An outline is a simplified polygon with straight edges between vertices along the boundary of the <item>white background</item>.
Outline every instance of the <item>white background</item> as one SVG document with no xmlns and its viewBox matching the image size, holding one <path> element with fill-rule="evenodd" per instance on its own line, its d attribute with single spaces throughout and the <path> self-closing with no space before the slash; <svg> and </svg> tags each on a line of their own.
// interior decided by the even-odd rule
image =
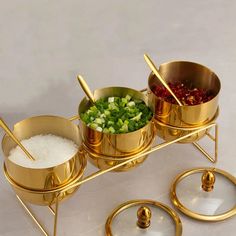
<svg viewBox="0 0 236 236">
<path fill-rule="evenodd" d="M 29 0 L 17 0 L 5 1 L 1 0 L 0 5 L 0 114 L 10 126 L 27 117 L 42 114 L 52 114 L 69 117 L 77 113 L 78 104 L 84 95 L 76 80 L 76 74 L 82 74 L 92 89 L 109 86 L 126 86 L 139 89 L 147 87 L 147 77 L 150 71 L 143 59 L 143 53 L 147 52 L 159 64 L 173 60 L 190 60 L 206 65 L 216 72 L 221 79 L 222 85 L 220 100 L 220 116 L 218 120 L 220 128 L 219 160 L 216 166 L 236 175 L 235 140 L 236 127 L 235 123 L 236 117 L 235 105 L 236 97 L 235 69 L 236 65 L 236 12 L 236 2 L 232 0 L 178 1 L 162 0 L 114 0 L 86 1 L 66 0 L 62 1 L 50 0 L 33 1 Z M 187 168 L 202 166 L 212 166 L 192 146 L 176 144 L 154 153 L 141 167 L 127 173 L 110 173 L 100 177 L 84 185 L 72 198 L 61 205 L 58 235 L 73 236 L 89 236 L 104 235 L 104 225 L 106 218 L 113 208 L 125 201 L 138 198 L 147 198 L 163 202 L 171 206 L 168 195 L 171 182 L 176 175 Z M 16 200 L 13 192 L 0 171 L 0 236 L 41 235 L 37 229 Z M 188 236 L 208 235 L 234 236 L 236 231 L 236 217 L 220 223 L 205 223 L 192 220 L 180 214 L 184 230 L 183 235 Z M 51 221 L 45 210 L 38 208 L 38 213 L 44 221 Z M 89 165 L 87 173 L 92 173 L 96 168 Z M 4 131 L 0 131 L 1 137 Z"/>
</svg>

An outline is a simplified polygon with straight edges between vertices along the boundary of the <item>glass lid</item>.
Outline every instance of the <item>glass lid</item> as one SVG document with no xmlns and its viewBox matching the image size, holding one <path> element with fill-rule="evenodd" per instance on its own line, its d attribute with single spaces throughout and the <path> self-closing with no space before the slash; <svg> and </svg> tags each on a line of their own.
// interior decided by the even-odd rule
<svg viewBox="0 0 236 236">
<path fill-rule="evenodd" d="M 217 221 L 226 219 L 236 214 L 236 178 L 230 174 L 222 170 L 214 168 L 196 168 L 194 169 L 188 170 L 178 176 L 177 177 L 172 185 L 171 190 L 171 199 L 174 205 L 185 214 L 191 217 L 199 220 L 208 221 Z"/>
<path fill-rule="evenodd" d="M 141 236 L 145 235 L 150 236 L 178 236 L 182 235 L 182 225 L 180 219 L 175 211 L 174 211 L 167 206 L 161 203 L 150 200 L 133 200 L 128 202 L 124 203 L 116 208 L 111 214 L 108 218 L 106 224 L 106 236 Z"/>
</svg>

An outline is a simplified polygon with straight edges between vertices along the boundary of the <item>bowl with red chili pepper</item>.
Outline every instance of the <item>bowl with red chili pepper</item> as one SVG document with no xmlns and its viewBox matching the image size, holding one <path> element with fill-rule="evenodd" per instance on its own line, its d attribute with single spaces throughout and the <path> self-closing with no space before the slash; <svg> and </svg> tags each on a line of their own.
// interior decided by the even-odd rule
<svg viewBox="0 0 236 236">
<path fill-rule="evenodd" d="M 160 123 L 172 127 L 176 127 L 179 129 L 166 130 L 171 134 L 168 136 L 175 138 L 177 133 L 182 132 L 179 128 L 188 128 L 190 129 L 203 126 L 212 122 L 215 120 L 218 114 L 218 103 L 221 84 L 217 75 L 207 67 L 197 63 L 185 61 L 174 61 L 172 62 L 168 62 L 160 65 L 159 72 L 168 84 L 182 104 L 182 106 L 178 105 L 176 101 L 153 73 L 150 74 L 148 80 L 148 95 L 149 101 L 154 107 L 155 119 Z M 180 132 L 174 132 L 178 130 Z"/>
<path fill-rule="evenodd" d="M 172 90 L 184 106 L 179 106 L 175 100 L 157 78 L 153 73 L 151 73 L 148 80 L 149 92 L 149 99 L 154 104 L 155 110 L 155 116 L 157 120 L 169 125 L 185 127 L 202 126 L 200 125 L 206 124 L 213 119 L 217 111 L 219 94 L 221 85 L 218 76 L 213 71 L 202 65 L 193 62 L 183 61 L 175 61 L 160 65 L 159 71 Z"/>
</svg>

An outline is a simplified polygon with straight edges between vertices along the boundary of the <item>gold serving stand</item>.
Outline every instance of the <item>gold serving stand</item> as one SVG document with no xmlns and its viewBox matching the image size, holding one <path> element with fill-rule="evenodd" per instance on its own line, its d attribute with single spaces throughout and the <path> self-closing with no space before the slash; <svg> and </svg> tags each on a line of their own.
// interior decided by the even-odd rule
<svg viewBox="0 0 236 236">
<path fill-rule="evenodd" d="M 154 152 L 170 145 L 192 137 L 198 133 L 205 132 L 206 136 L 213 142 L 214 155 L 212 156 L 199 144 L 195 142 L 193 144 L 210 162 L 215 163 L 217 162 L 218 135 L 218 127 L 215 122 L 211 122 L 211 123 L 203 125 L 199 128 L 191 129 L 186 133 L 186 128 L 181 129 L 184 133 L 184 135 L 180 135 L 175 139 L 170 141 L 166 141 L 158 143 L 152 146 L 149 150 L 129 156 L 128 159 L 118 163 L 106 169 L 100 170 L 82 178 L 76 179 L 71 183 L 65 184 L 61 188 L 50 190 L 36 190 L 19 185 L 10 178 L 5 165 L 4 166 L 4 173 L 6 177 L 9 182 L 14 188 L 18 189 L 23 192 L 31 194 L 41 195 L 54 194 L 55 198 L 54 204 L 46 206 L 48 208 L 54 219 L 53 230 L 53 236 L 57 236 L 57 223 L 58 213 L 60 198 L 81 185 L 111 171 L 113 171 L 122 167 Z M 16 194 L 17 198 L 26 211 L 33 220 L 38 226 L 41 231 L 44 235 L 48 236 L 50 235 L 44 227 L 39 221 L 33 212 L 24 200 Z M 69 119 L 71 121 L 79 119 L 79 116 L 75 116 Z M 82 149 L 82 155 L 86 156 L 86 149 Z M 209 133 L 210 128 L 215 130 L 213 135 Z"/>
<path fill-rule="evenodd" d="M 107 134 L 91 129 L 81 120 L 78 126 L 72 128 L 76 135 L 72 140 L 75 138 L 81 140 L 77 161 L 80 160 L 80 166 L 83 173 L 86 163 L 82 161 L 87 159 L 100 170 L 84 177 L 79 173 L 74 175 L 72 180 L 67 181 L 56 187 L 47 188 L 43 187 L 36 189 L 31 186 L 26 186 L 15 180 L 12 176 L 14 172 L 9 173 L 9 165 L 8 160 L 5 160 L 4 167 L 4 174 L 16 193 L 17 198 L 26 211 L 38 226 L 41 231 L 44 235 L 49 236 L 49 234 L 43 225 L 39 221 L 28 205 L 25 196 L 29 196 L 30 200 L 40 199 L 36 203 L 42 203 L 48 208 L 54 219 L 53 230 L 53 236 L 57 236 L 57 227 L 58 211 L 61 200 L 65 199 L 72 194 L 83 184 L 111 171 L 127 171 L 138 166 L 152 153 L 175 143 L 180 143 L 183 145 L 191 144 L 206 158 L 212 163 L 216 163 L 218 158 L 218 126 L 216 122 L 219 113 L 218 102 L 220 87 L 220 82 L 217 76 L 209 69 L 199 64 L 190 62 L 180 61 L 161 64 L 159 71 L 167 82 L 176 82 L 176 75 L 181 83 L 185 80 L 184 76 L 193 78 L 192 82 L 196 83 L 194 86 L 205 89 L 212 88 L 214 95 L 213 99 L 205 103 L 194 106 L 179 106 L 174 104 L 170 104 L 154 96 L 153 92 L 151 91 L 152 87 L 158 84 L 153 73 L 149 75 L 148 88 L 138 91 L 128 88 L 114 87 L 99 89 L 94 91 L 94 96 L 95 100 L 101 97 L 112 96 L 123 96 L 128 94 L 142 100 L 152 109 L 154 116 L 148 124 L 139 130 L 125 134 L 113 135 Z M 177 188 L 182 181 L 188 176 L 196 172 L 202 172 L 202 190 L 206 193 L 214 192 L 213 188 L 215 180 L 219 178 L 216 174 L 223 174 L 225 173 L 216 169 L 203 168 L 201 169 L 191 170 L 177 177 L 171 189 L 171 197 L 173 204 L 185 214 L 196 219 L 213 221 L 214 220 L 223 220 L 236 214 L 235 207 L 230 209 L 227 213 L 224 212 L 219 216 L 200 217 L 201 213 L 195 213 L 189 208 L 184 206 L 179 198 Z M 172 217 L 176 227 L 175 236 L 180 236 L 182 233 L 182 224 L 176 212 L 168 207 L 161 203 L 150 200 L 134 200 L 125 203 L 115 209 L 108 219 L 106 226 L 106 236 L 112 236 L 111 223 L 117 215 L 133 206 L 140 206 L 137 212 L 137 226 L 145 230 L 149 228 L 152 213 L 150 207 L 159 208 L 165 211 Z M 90 103 L 88 99 L 84 98 L 80 104 L 78 115 L 70 118 L 68 122 L 79 120 L 79 115 L 87 109 Z M 212 145 L 212 150 L 208 150 L 202 146 L 199 142 L 204 136 Z M 63 125 L 64 131 L 63 135 L 68 132 L 67 127 L 72 125 L 65 123 L 68 125 Z M 230 181 L 235 185 L 235 181 L 234 177 L 229 177 Z M 50 202 L 47 201 L 47 196 L 50 196 Z M 50 129 L 51 125 L 47 128 Z"/>
</svg>

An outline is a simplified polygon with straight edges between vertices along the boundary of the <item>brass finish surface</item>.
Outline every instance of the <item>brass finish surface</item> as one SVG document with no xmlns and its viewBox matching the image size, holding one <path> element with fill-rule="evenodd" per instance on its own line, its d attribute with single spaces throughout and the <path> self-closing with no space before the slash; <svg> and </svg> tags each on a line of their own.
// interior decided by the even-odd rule
<svg viewBox="0 0 236 236">
<path fill-rule="evenodd" d="M 91 153 L 96 154 L 101 156 L 105 156 L 120 157 L 120 158 L 130 156 L 144 150 L 153 141 L 155 129 L 154 126 L 153 118 L 143 127 L 138 130 L 132 132 L 119 134 L 112 134 L 100 132 L 87 126 L 82 120 L 78 123 L 80 128 L 85 148 L 91 152 Z M 143 100 L 147 106 L 149 106 L 153 112 L 153 107 L 149 104 L 147 96 L 140 92 L 129 88 L 119 87 L 107 87 L 109 88 L 98 89 L 94 91 L 94 99 L 97 100 L 101 98 L 107 97 L 111 96 L 124 97 L 128 94 L 134 98 Z M 84 112 L 88 110 L 91 105 L 90 101 L 85 97 L 81 102 L 79 106 L 79 115 Z M 90 156 L 93 158 L 94 154 Z"/>
<path fill-rule="evenodd" d="M 176 104 L 171 104 L 156 96 L 152 91 L 153 86 L 163 85 L 158 81 L 155 75 L 151 73 L 148 79 L 148 91 L 149 101 L 154 105 L 155 113 L 155 118 L 159 121 L 165 124 L 178 127 L 194 127 L 203 125 L 207 123 L 212 120 L 216 113 L 218 106 L 218 102 L 219 94 L 221 86 L 220 81 L 216 74 L 208 68 L 202 65 L 196 63 L 185 61 L 175 61 L 161 64 L 159 68 L 159 72 L 163 77 L 167 83 L 170 82 L 174 83 L 179 82 L 183 83 L 192 88 L 199 88 L 209 90 L 214 94 L 214 98 L 207 102 L 202 104 L 191 106 L 184 105 L 180 106 Z"/>
<path fill-rule="evenodd" d="M 229 218 L 235 215 L 236 215 L 236 203 L 233 208 L 229 210 L 224 213 L 217 215 L 205 215 L 196 213 L 187 208 L 182 204 L 177 195 L 176 190 L 178 183 L 182 181 L 185 178 L 193 174 L 198 173 L 206 173 L 206 171 L 212 172 L 214 174 L 216 173 L 221 175 L 228 179 L 230 181 L 235 185 L 236 185 L 236 178 L 227 172 L 220 169 L 212 168 L 195 168 L 186 171 L 178 175 L 173 182 L 171 188 L 170 193 L 170 197 L 172 202 L 176 208 L 186 215 L 192 218 L 203 221 L 208 221 L 212 222 L 221 221 Z"/>
<path fill-rule="evenodd" d="M 215 126 L 215 123 L 210 125 L 202 128 L 184 136 L 172 141 L 162 143 L 157 145 L 153 147 L 149 150 L 145 152 L 140 154 L 140 153 L 133 155 L 132 158 L 127 159 L 120 163 L 114 166 L 109 167 L 109 168 L 104 170 L 100 170 L 89 175 L 85 177 L 81 180 L 82 179 L 75 179 L 72 183 L 68 183 L 68 184 L 57 189 L 43 190 L 36 190 L 24 188 L 20 186 L 10 179 L 8 175 L 7 174 L 6 168 L 4 165 L 4 173 L 12 186 L 21 190 L 23 190 L 27 193 L 43 194 L 45 193 L 49 194 L 50 193 L 54 193 L 65 192 L 81 185 L 104 174 L 119 168 L 128 163 L 132 161 L 134 161 L 145 155 L 147 155 L 158 150 L 168 146 L 188 137 L 189 136 L 198 132 L 205 129 L 210 128 Z"/>
<path fill-rule="evenodd" d="M 97 177 L 109 172 L 120 168 L 134 161 L 141 159 L 142 157 L 160 149 L 187 138 L 195 134 L 204 130 L 209 129 L 213 127 L 218 127 L 215 123 L 206 125 L 198 129 L 179 137 L 174 140 L 158 144 L 155 146 L 143 151 L 143 153 L 137 153 L 130 156 L 124 157 L 123 161 L 109 167 L 108 169 L 100 170 L 85 177 L 86 178 L 81 179 L 83 172 L 86 166 L 85 153 L 86 153 L 85 149 L 79 151 L 81 166 L 82 164 L 81 171 L 76 178 L 72 181 L 65 184 L 60 187 L 52 189 L 40 189 L 42 190 L 32 189 L 21 186 L 9 177 L 5 164 L 4 167 L 4 173 L 7 179 L 17 193 L 22 194 L 26 201 L 32 202 L 32 198 L 34 200 L 33 203 L 41 205 L 46 205 L 50 211 L 54 215 L 56 214 L 51 205 L 55 203 L 58 196 L 60 194 L 58 201 L 60 201 L 65 199 L 69 196 L 81 185 Z M 44 234 L 44 230 L 29 208 L 22 204 L 27 211 L 42 231 Z M 120 159 L 116 157 L 103 156 L 103 160 L 109 160 L 111 158 L 116 161 Z M 199 149 L 211 162 L 212 160 L 206 155 L 208 155 L 199 144 Z M 177 235 L 181 235 L 182 229 L 181 223 L 177 228 Z M 79 119 L 79 116 L 75 116 L 69 119 L 71 121 Z M 208 132 L 207 135 L 214 141 L 217 139 L 213 137 Z M 50 196 L 51 200 L 45 202 L 46 196 Z M 40 196 L 38 200 L 38 196 Z"/>
<path fill-rule="evenodd" d="M 85 155 L 92 164 L 102 170 L 104 170 L 117 165 L 125 161 L 126 160 L 131 160 L 133 156 L 137 154 L 140 155 L 140 158 L 136 160 L 131 161 L 124 165 L 120 167 L 115 169 L 114 171 L 128 171 L 132 169 L 137 167 L 145 161 L 148 156 L 147 154 L 145 155 L 146 152 L 151 149 L 155 136 L 153 134 L 153 138 L 149 144 L 145 147 L 140 149 L 140 150 L 129 155 L 119 156 L 113 156 L 101 155 L 96 153 L 84 146 L 85 151 Z"/>
<path fill-rule="evenodd" d="M 157 136 L 167 141 L 171 141 L 177 139 L 175 138 L 181 137 L 186 134 L 190 133 L 193 131 L 210 124 L 214 123 L 217 118 L 219 114 L 219 109 L 217 109 L 215 116 L 207 123 L 199 126 L 191 127 L 180 127 L 176 126 L 168 125 L 157 120 L 155 121 L 157 133 Z M 204 137 L 208 132 L 209 134 L 210 129 L 205 129 L 207 130 L 202 130 L 202 131 L 195 134 L 185 139 L 183 139 L 178 143 L 192 143 L 197 141 Z"/>
<path fill-rule="evenodd" d="M 34 160 L 35 160 L 31 155 L 20 142 L 12 132 L 10 129 L 3 120 L 4 119 L 0 118 L 0 128 L 1 126 L 4 130 L 15 143 L 19 146 L 29 159 Z"/>
<path fill-rule="evenodd" d="M 147 63 L 151 69 L 152 71 L 162 84 L 170 93 L 174 98 L 177 102 L 179 106 L 182 106 L 182 103 L 180 101 L 173 92 L 169 86 L 165 81 L 158 71 L 158 70 L 155 65 L 147 54 L 144 54 L 144 58 Z"/>
<path fill-rule="evenodd" d="M 55 198 L 55 194 L 44 194 L 40 195 L 33 193 L 27 193 L 22 190 L 24 188 L 34 190 L 51 190 L 60 188 L 76 181 L 82 177 L 86 164 L 84 157 L 79 151 L 67 161 L 59 165 L 47 168 L 42 168 L 36 169 L 23 167 L 16 164 L 8 159 L 9 152 L 12 148 L 16 147 L 16 143 L 12 141 L 8 135 L 4 135 L 2 142 L 2 148 L 5 158 L 5 174 L 8 180 L 15 185 L 22 187 L 22 189 L 16 188 L 13 186 L 17 194 L 23 199 L 34 204 L 45 205 L 51 205 Z M 13 134 L 20 140 L 26 139 L 39 134 L 54 134 L 73 141 L 80 147 L 82 143 L 78 127 L 70 121 L 64 118 L 55 116 L 38 116 L 23 120 L 14 125 Z M 66 197 L 70 193 L 66 193 L 62 198 Z"/>
<path fill-rule="evenodd" d="M 176 212 L 170 208 L 166 205 L 162 204 L 162 203 L 151 200 L 132 200 L 122 204 L 113 210 L 112 212 L 107 219 L 105 227 L 106 235 L 107 236 L 113 236 L 112 229 L 112 225 L 113 221 L 117 215 L 118 215 L 122 212 L 132 207 L 142 205 L 153 207 L 160 208 L 169 214 L 172 219 L 174 224 L 175 224 L 175 236 L 181 236 L 182 234 L 182 224 L 180 219 Z"/>
<path fill-rule="evenodd" d="M 204 126 L 199 129 L 195 130 L 190 133 L 171 141 L 165 142 L 158 144 L 145 152 L 140 154 L 141 153 L 138 153 L 127 159 L 120 163 L 103 170 L 100 170 L 91 174 L 80 180 L 75 183 L 69 185 L 64 188 L 63 187 L 63 191 L 66 191 L 72 188 L 76 187 L 85 183 L 102 175 L 111 171 L 113 171 L 129 163 L 130 162 L 137 160 L 143 156 L 151 153 L 163 148 L 180 141 L 190 136 L 209 128 L 215 127 L 217 125 L 215 124 L 209 124 L 211 125 Z M 202 152 L 211 162 L 215 162 L 216 160 L 211 159 L 206 155 Z"/>
<path fill-rule="evenodd" d="M 55 203 L 55 202 L 57 198 L 58 194 L 60 194 L 58 198 L 59 201 L 63 201 L 67 199 L 78 189 L 79 185 L 78 185 L 70 187 L 67 186 L 73 185 L 78 182 L 82 178 L 84 170 L 86 166 L 86 160 L 84 156 L 80 156 L 79 160 L 81 164 L 81 169 L 75 178 L 65 184 L 62 185 L 56 188 L 48 189 L 34 189 L 25 187 L 20 185 L 13 180 L 9 175 L 6 168 L 6 166 L 4 163 L 4 174 L 6 178 L 11 185 L 17 195 L 25 201 L 29 202 L 30 203 L 38 205 L 47 206 L 49 207 L 51 212 L 53 212 L 53 210 L 50 206 Z"/>
<path fill-rule="evenodd" d="M 84 79 L 80 74 L 78 77 L 77 75 L 77 78 L 79 82 L 81 87 L 89 99 L 92 104 L 96 103 L 95 102 L 95 100 L 91 91 L 88 85 Z"/>
<path fill-rule="evenodd" d="M 142 206 L 138 209 L 137 214 L 137 218 L 138 218 L 137 222 L 137 226 L 143 229 L 148 228 L 150 226 L 151 222 L 151 218 L 152 214 L 150 208 L 146 206 Z"/>
<path fill-rule="evenodd" d="M 84 146 L 68 161 L 60 165 L 48 168 L 34 169 L 21 167 L 12 162 L 7 158 L 11 149 L 17 145 L 9 135 L 5 135 L 2 141 L 2 149 L 5 157 L 4 170 L 4 174 L 16 193 L 19 201 L 38 225 L 44 234 L 48 235 L 47 233 L 24 203 L 23 200 L 34 204 L 47 206 L 54 216 L 54 236 L 56 235 L 58 207 L 60 201 L 65 200 L 75 192 L 79 186 L 99 176 L 111 171 L 125 171 L 137 166 L 143 162 L 149 154 L 155 151 L 177 142 L 192 143 L 212 162 L 216 162 L 217 158 L 216 155 L 214 161 L 210 156 L 196 141 L 206 135 L 215 142 L 215 152 L 217 155 L 218 126 L 214 123 L 218 115 L 218 99 L 220 88 L 220 82 L 217 76 L 207 68 L 196 69 L 198 67 L 204 67 L 195 63 L 185 62 L 172 62 L 175 64 L 168 63 L 160 65 L 160 74 L 165 78 L 172 78 L 172 71 L 178 72 L 183 63 L 191 64 L 191 69 L 187 69 L 180 81 L 182 81 L 189 76 L 189 72 L 195 67 L 197 73 L 201 71 L 202 77 L 198 78 L 194 75 L 194 86 L 202 87 L 207 86 L 212 88 L 215 96 L 212 100 L 204 104 L 198 106 L 183 106 L 171 104 L 167 104 L 162 101 L 158 101 L 150 89 L 154 80 L 157 81 L 152 72 L 149 78 L 149 89 L 146 95 L 141 92 L 129 88 L 117 87 L 113 87 L 94 90 L 93 101 L 103 97 L 113 96 L 117 96 L 121 97 L 129 94 L 135 98 L 143 100 L 155 113 L 155 120 L 154 116 L 147 125 L 136 131 L 124 134 L 105 134 L 90 128 L 81 120 L 78 127 L 70 121 L 78 119 L 80 114 L 88 109 L 93 104 L 85 97 L 80 103 L 77 115 L 68 120 L 62 117 L 50 116 L 39 116 L 26 119 L 15 124 L 13 132 L 14 136 L 21 141 L 35 135 L 51 133 L 74 141 L 80 147 Z M 170 214 L 176 225 L 176 236 L 182 235 L 182 224 L 177 214 L 172 210 L 163 204 L 148 200 L 137 200 L 128 202 L 123 204 L 114 211 L 110 219 L 110 225 L 113 218 L 122 211 L 130 207 L 140 204 L 154 205 L 161 208 Z M 84 170 L 86 166 L 86 157 L 101 170 L 82 178 Z M 165 142 L 152 147 L 153 142 L 156 134 L 160 137 L 164 138 Z M 151 217 L 146 209 L 139 209 L 143 210 L 145 217 L 140 217 L 140 225 L 145 223 L 143 219 L 146 217 L 146 224 Z M 209 134 L 209 129 L 215 126 L 216 132 L 215 137 Z M 111 230 L 107 220 L 106 231 L 108 236 L 112 236 Z M 226 212 L 227 218 L 236 213 L 236 209 Z M 170 136 L 160 135 L 163 130 L 171 135 Z M 51 207 L 52 203 L 57 205 L 55 210 Z M 222 215 L 216 219 L 222 221 Z"/>
<path fill-rule="evenodd" d="M 215 177 L 214 173 L 212 171 L 206 170 L 203 174 L 201 179 L 202 183 L 202 189 L 207 192 L 209 192 L 213 190 L 214 189 Z"/>
</svg>

